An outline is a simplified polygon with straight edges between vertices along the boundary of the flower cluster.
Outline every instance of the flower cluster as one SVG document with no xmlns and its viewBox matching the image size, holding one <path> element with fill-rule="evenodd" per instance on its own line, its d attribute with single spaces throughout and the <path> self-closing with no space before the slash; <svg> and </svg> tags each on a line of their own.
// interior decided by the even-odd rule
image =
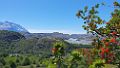
<svg viewBox="0 0 120 68">
<path fill-rule="evenodd" d="M 116 36 L 117 32 L 114 32 L 110 33 L 112 36 L 105 38 L 102 40 L 101 41 L 103 44 L 100 49 L 100 54 L 99 52 L 101 59 L 105 59 L 106 61 L 106 63 L 111 63 L 115 57 L 115 52 L 114 54 L 115 50 L 114 52 L 115 48 L 115 47 L 119 46 L 119 40 L 116 40 L 119 38 Z"/>
</svg>

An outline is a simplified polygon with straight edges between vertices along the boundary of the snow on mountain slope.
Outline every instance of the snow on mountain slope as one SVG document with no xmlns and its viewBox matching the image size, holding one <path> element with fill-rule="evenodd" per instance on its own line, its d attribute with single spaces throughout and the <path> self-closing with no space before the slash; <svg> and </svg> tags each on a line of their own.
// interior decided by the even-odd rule
<svg viewBox="0 0 120 68">
<path fill-rule="evenodd" d="M 0 22 L 0 30 L 6 30 L 10 31 L 21 32 L 25 33 L 28 32 L 26 29 L 19 25 L 11 22 L 6 21 L 4 22 Z"/>
</svg>

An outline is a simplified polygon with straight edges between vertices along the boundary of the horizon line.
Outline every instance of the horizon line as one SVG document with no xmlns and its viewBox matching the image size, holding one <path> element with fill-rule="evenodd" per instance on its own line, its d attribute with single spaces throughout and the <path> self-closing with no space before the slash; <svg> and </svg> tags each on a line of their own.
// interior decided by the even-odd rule
<svg viewBox="0 0 120 68">
<path fill-rule="evenodd" d="M 27 28 L 28 32 L 33 33 L 56 33 L 54 32 L 58 33 L 69 34 L 86 34 L 88 33 L 84 31 L 80 32 L 77 32 L 69 30 L 46 30 L 34 29 L 28 29 Z"/>
</svg>

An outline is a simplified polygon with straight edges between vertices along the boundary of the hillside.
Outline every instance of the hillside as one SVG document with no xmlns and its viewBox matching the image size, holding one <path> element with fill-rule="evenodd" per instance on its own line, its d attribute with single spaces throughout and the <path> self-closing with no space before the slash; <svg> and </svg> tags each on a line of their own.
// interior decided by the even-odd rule
<svg viewBox="0 0 120 68">
<path fill-rule="evenodd" d="M 82 47 L 77 45 L 77 47 L 75 44 L 71 44 L 67 42 L 60 38 L 48 37 L 46 36 L 45 38 L 45 36 L 40 38 L 39 36 L 39 38 L 35 37 L 27 38 L 27 40 L 24 36 L 17 32 L 2 30 L 4 31 L 0 31 L 0 53 L 15 54 L 39 54 L 43 56 L 44 55 L 50 55 L 51 53 L 51 48 L 53 47 L 53 43 L 55 43 L 57 39 L 58 40 L 59 40 L 65 43 L 66 47 L 66 51 L 68 51 L 68 52 L 73 49 L 75 48 L 79 48 Z"/>
<path fill-rule="evenodd" d="M 0 22 L 0 55 L 1 53 L 10 54 L 35 54 L 44 56 L 46 55 L 48 55 L 46 56 L 51 55 L 51 48 L 53 47 L 53 43 L 55 43 L 57 39 L 58 40 L 59 40 L 65 43 L 67 53 L 68 52 L 72 50 L 72 49 L 84 47 L 92 47 L 90 46 L 84 46 L 85 45 L 87 44 L 88 45 L 90 44 L 93 37 L 92 35 L 88 34 L 65 34 L 57 32 L 51 33 L 29 33 L 26 29 L 19 25 L 11 22 L 5 21 L 7 22 Z M 83 46 L 81 45 L 83 44 Z"/>
<path fill-rule="evenodd" d="M 93 37 L 94 39 L 94 36 L 90 34 L 73 34 L 69 35 L 71 34 L 66 34 L 57 32 L 49 33 L 29 33 L 28 30 L 25 29 L 25 28 L 18 24 L 12 22 L 6 21 L 4 22 L 0 22 L 0 30 L 5 30 L 17 32 L 21 33 L 23 35 L 28 39 L 36 37 L 37 38 L 47 37 L 56 38 L 60 38 L 64 40 L 65 40 L 70 43 L 81 44 L 91 44 L 92 40 Z M 16 36 L 12 37 L 15 38 L 15 37 Z M 6 40 L 8 40 L 7 37 Z M 86 43 L 87 42 L 89 43 Z"/>
<path fill-rule="evenodd" d="M 0 40 L 5 41 L 15 41 L 25 38 L 24 36 L 17 32 L 4 30 L 0 30 Z"/>
<path fill-rule="evenodd" d="M 23 35 L 25 36 L 25 37 L 29 39 L 30 38 L 35 38 L 33 37 L 38 38 L 46 37 L 55 38 L 60 38 L 70 43 L 79 44 L 91 44 L 92 40 L 95 36 L 94 36 L 90 34 L 73 34 L 69 35 L 71 34 L 67 34 L 56 32 L 52 32 L 54 33 L 31 33 L 27 34 L 29 33 Z"/>
</svg>

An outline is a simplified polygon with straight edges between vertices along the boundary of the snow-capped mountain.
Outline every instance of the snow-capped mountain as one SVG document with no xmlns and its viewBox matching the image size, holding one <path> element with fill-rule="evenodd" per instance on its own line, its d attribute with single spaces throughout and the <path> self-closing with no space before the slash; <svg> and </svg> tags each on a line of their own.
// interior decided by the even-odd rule
<svg viewBox="0 0 120 68">
<path fill-rule="evenodd" d="M 17 24 L 7 21 L 3 22 L 0 22 L 0 30 L 5 30 L 18 32 L 27 33 L 29 32 L 23 27 Z"/>
</svg>

